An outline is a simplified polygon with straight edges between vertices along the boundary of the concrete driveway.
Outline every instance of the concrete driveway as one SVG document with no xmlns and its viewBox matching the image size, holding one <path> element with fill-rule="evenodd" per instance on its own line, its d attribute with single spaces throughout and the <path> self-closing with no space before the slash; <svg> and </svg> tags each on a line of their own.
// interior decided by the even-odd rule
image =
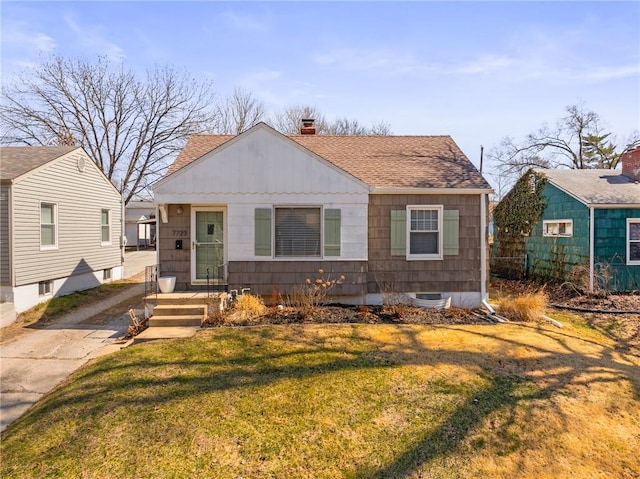
<svg viewBox="0 0 640 479">
<path fill-rule="evenodd" d="M 33 329 L 0 347 L 0 431 L 3 430 L 43 396 L 52 390 L 80 366 L 97 356 L 118 350 L 123 346 L 122 338 L 130 321 L 126 307 L 119 313 L 100 322 L 90 320 L 96 315 L 127 300 L 144 293 L 144 283 L 140 282 L 133 285 L 112 298 L 93 304 L 85 306 L 63 317 L 44 329 Z M 125 277 L 135 276 L 147 266 L 155 264 L 155 251 L 135 251 L 125 255 Z"/>
</svg>

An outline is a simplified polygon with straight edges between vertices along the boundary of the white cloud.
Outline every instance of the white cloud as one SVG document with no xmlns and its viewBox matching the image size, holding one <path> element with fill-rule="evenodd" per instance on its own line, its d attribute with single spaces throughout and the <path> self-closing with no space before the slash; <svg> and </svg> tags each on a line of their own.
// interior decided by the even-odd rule
<svg viewBox="0 0 640 479">
<path fill-rule="evenodd" d="M 25 22 L 8 22 L 3 25 L 2 39 L 2 43 L 6 45 L 10 44 L 14 46 L 18 46 L 27 51 L 33 53 L 38 53 L 42 52 L 47 53 L 53 51 L 56 46 L 54 39 L 45 33 L 31 30 Z"/>
<path fill-rule="evenodd" d="M 606 80 L 636 76 L 640 75 L 640 65 L 636 64 L 634 65 L 625 65 L 614 67 L 600 67 L 585 72 L 580 77 L 592 80 Z"/>
<path fill-rule="evenodd" d="M 119 61 L 123 60 L 126 56 L 124 51 L 121 47 L 105 38 L 103 34 L 104 27 L 93 25 L 82 25 L 74 20 L 69 14 L 62 17 L 66 24 L 77 37 L 78 44 L 95 52 L 107 56 L 110 60 Z"/>
</svg>

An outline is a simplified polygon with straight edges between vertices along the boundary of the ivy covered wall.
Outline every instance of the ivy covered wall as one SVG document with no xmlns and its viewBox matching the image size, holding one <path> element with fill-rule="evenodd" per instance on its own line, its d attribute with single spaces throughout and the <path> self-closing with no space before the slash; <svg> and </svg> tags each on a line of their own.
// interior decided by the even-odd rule
<svg viewBox="0 0 640 479">
<path fill-rule="evenodd" d="M 527 249 L 526 240 L 537 223 L 545 207 L 544 188 L 547 182 L 544 176 L 535 174 L 534 170 L 530 170 L 518 180 L 512 189 L 496 206 L 493 213 L 494 225 L 494 241 L 491 265 L 491 272 L 509 277 L 516 278 L 526 276 L 527 270 L 525 259 L 527 255 Z"/>
</svg>

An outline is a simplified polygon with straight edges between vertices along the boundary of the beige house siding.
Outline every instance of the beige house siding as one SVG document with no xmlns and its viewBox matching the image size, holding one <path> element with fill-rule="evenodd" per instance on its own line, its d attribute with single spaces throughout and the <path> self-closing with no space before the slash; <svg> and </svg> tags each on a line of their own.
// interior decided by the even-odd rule
<svg viewBox="0 0 640 479">
<path fill-rule="evenodd" d="M 45 280 L 60 278 L 121 266 L 120 242 L 122 225 L 122 218 L 120 196 L 91 160 L 80 151 L 76 150 L 58 160 L 54 161 L 16 181 L 13 187 L 12 196 L 14 238 L 15 286 L 23 285 Z M 57 229 L 58 243 L 56 249 L 40 249 L 40 206 L 42 202 L 57 204 Z M 111 220 L 110 245 L 101 245 L 101 209 L 110 209 Z M 78 158 L 84 158 L 84 170 L 80 171 Z"/>
<path fill-rule="evenodd" d="M 481 290 L 481 233 L 480 210 L 481 195 L 371 195 L 369 207 L 369 260 L 368 293 L 380 293 L 379 283 L 385 283 L 397 292 L 427 292 L 431 293 L 470 292 L 477 292 Z M 445 255 L 443 260 L 417 260 L 407 261 L 405 257 L 391 255 L 391 210 L 404 210 L 407 205 L 443 205 L 445 210 L 459 210 L 459 254 L 454 256 Z"/>
<path fill-rule="evenodd" d="M 10 220 L 9 212 L 10 198 L 10 185 L 1 185 L 0 188 L 0 285 L 6 286 L 11 285 L 11 266 L 10 243 L 10 228 L 9 224 Z"/>
</svg>

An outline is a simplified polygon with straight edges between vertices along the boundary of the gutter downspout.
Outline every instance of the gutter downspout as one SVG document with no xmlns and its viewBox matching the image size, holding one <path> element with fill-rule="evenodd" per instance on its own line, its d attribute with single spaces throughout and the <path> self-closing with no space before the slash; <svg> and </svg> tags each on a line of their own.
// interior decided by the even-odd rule
<svg viewBox="0 0 640 479">
<path fill-rule="evenodd" d="M 487 259 L 487 229 L 486 218 L 487 210 L 486 206 L 488 195 L 483 193 L 480 197 L 481 201 L 480 210 L 481 246 L 480 258 L 481 264 L 481 300 L 483 304 L 488 302 L 487 285 L 487 267 L 486 263 Z"/>
<path fill-rule="evenodd" d="M 595 215 L 594 213 L 595 209 L 593 206 L 589 206 L 589 219 L 590 223 L 589 228 L 590 232 L 589 257 L 589 291 L 591 294 L 594 290 L 594 255 L 595 247 L 594 243 L 595 237 Z"/>
</svg>

